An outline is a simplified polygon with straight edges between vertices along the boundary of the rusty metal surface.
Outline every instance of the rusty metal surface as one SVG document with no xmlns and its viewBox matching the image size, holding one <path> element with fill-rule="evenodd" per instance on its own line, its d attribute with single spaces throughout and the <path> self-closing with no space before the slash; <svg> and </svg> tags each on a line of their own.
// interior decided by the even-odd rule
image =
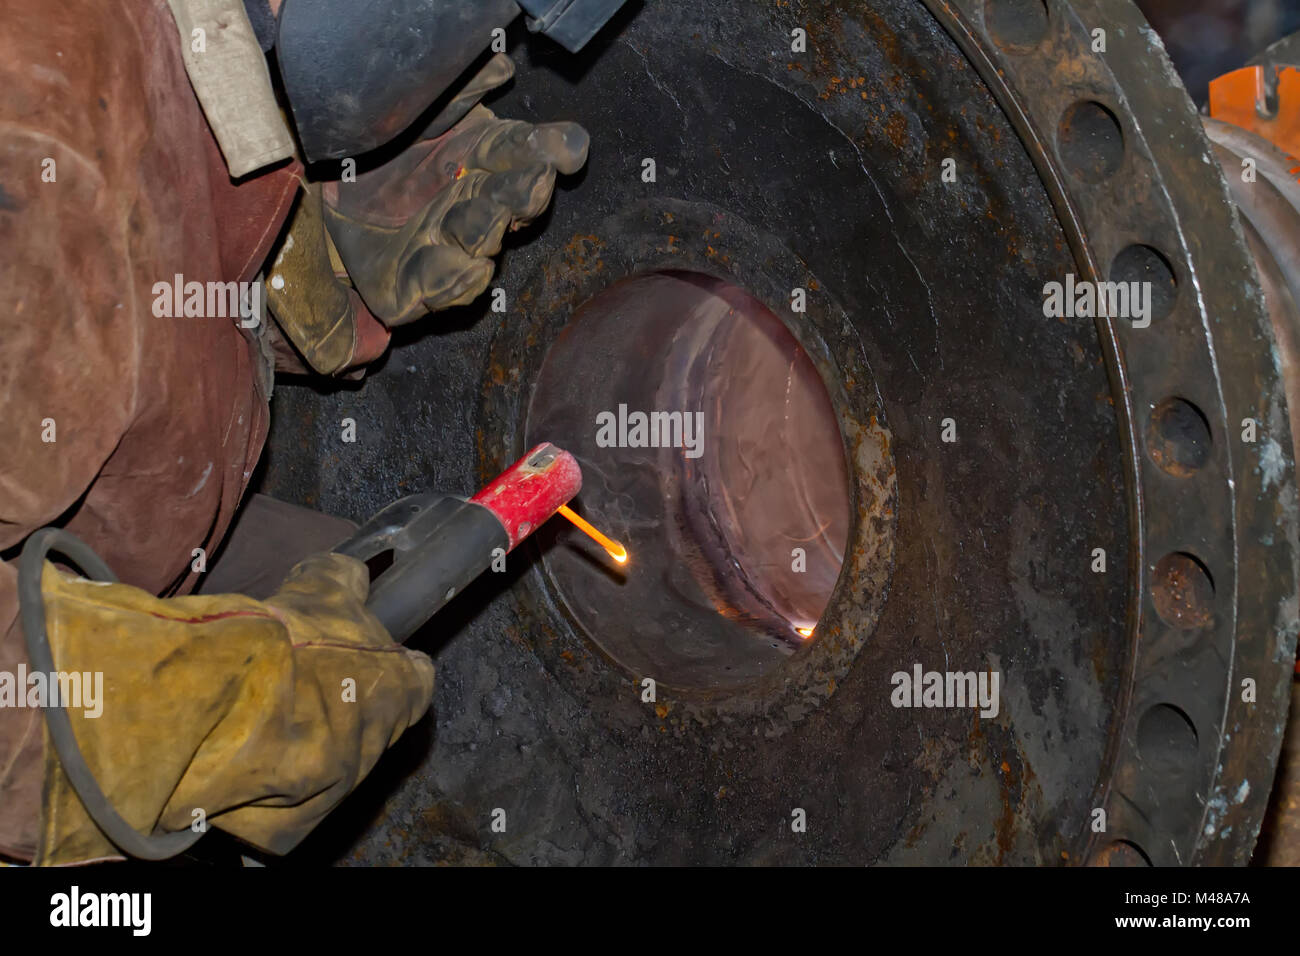
<svg viewBox="0 0 1300 956">
<path fill-rule="evenodd" d="M 1261 829 L 1259 841 L 1251 864 L 1257 866 L 1300 866 L 1300 680 L 1292 684 L 1291 704 L 1276 781 L 1271 795 L 1269 808 Z"/>
<path fill-rule="evenodd" d="M 1300 185 L 1290 171 L 1295 163 L 1276 146 L 1247 130 L 1207 117 L 1203 121 L 1240 216 L 1246 239 L 1256 265 L 1286 387 L 1292 435 L 1300 434 L 1300 328 L 1300 198 Z M 1243 162 L 1248 158 L 1255 167 L 1253 181 L 1247 181 Z"/>
<path fill-rule="evenodd" d="M 1129 4 L 1099 1 L 1057 5 L 1033 53 L 1007 53 L 994 38 L 973 39 L 984 28 L 982 4 L 934 2 L 933 7 L 988 60 L 985 74 L 1017 121 L 1047 182 L 1078 259 L 1108 277 L 1124 250 L 1137 243 L 1158 251 L 1179 286 L 1166 314 L 1143 330 L 1117 321 L 1109 330 L 1118 345 L 1115 368 L 1139 435 L 1130 490 L 1137 542 L 1131 607 L 1135 641 L 1131 691 L 1106 792 L 1110 829 L 1092 842 L 1095 849 L 1117 840 L 1136 846 L 1154 863 L 1244 862 L 1251 850 L 1266 803 L 1286 713 L 1289 676 L 1282 664 L 1294 654 L 1296 630 L 1296 500 L 1284 390 L 1251 258 L 1203 132 L 1156 35 Z M 1162 619 L 1153 593 L 1163 586 L 1156 572 L 1165 555 L 1192 552 L 1214 583 L 1213 628 L 1190 628 Z M 1145 427 L 1141 421 L 1174 397 L 1194 405 L 1205 418 L 1211 450 L 1204 465 L 1190 476 L 1165 470 L 1150 450 L 1160 443 L 1159 416 Z M 1101 104 L 1119 125 L 1113 167 L 1100 180 L 1083 173 L 1060 120 L 1080 103 Z M 1243 417 L 1257 418 L 1267 436 L 1255 446 L 1236 440 Z M 1111 40 L 1110 56 L 1091 55 L 1092 28 L 1104 22 Z M 1257 683 L 1257 698 L 1246 702 L 1237 684 L 1248 677 Z"/>
<path fill-rule="evenodd" d="M 1048 863 L 1103 857 L 1157 862 L 1242 860 L 1254 840 L 1286 710 L 1276 662 L 1294 651 L 1295 514 L 1285 408 L 1253 272 L 1196 119 L 1156 42 L 1128 3 L 1049 4 L 1048 34 L 999 48 L 983 34 L 982 4 L 858 3 L 698 4 L 663 0 L 572 65 L 538 59 L 496 109 L 528 120 L 567 115 L 593 132 L 592 162 L 562 194 L 546 228 L 506 255 L 500 279 L 512 305 L 506 317 L 469 309 L 412 334 L 361 391 L 278 390 L 266 491 L 359 519 L 399 493 L 473 488 L 520 453 L 530 386 L 549 343 L 581 302 L 623 275 L 662 268 L 690 269 L 740 284 L 780 315 L 820 367 L 841 418 L 856 497 L 848 567 L 811 647 L 792 658 L 786 680 L 716 701 L 672 697 L 645 706 L 630 675 L 602 656 L 558 604 L 536 558 L 481 581 L 438 617 L 422 646 L 438 652 L 439 685 L 432 722 L 409 738 L 303 854 L 353 862 L 433 862 L 448 858 L 447 832 L 513 863 L 772 862 Z M 1160 249 L 1179 283 L 1171 312 L 1143 330 L 1042 317 L 1042 287 L 1070 272 L 1092 276 L 1133 241 Z M 890 707 L 890 675 L 920 662 L 928 669 L 1002 671 L 1000 715 Z M 1210 461 L 1189 478 L 1168 475 L 1145 452 L 1149 409 L 1172 395 L 1197 404 L 1210 426 Z M 1213 629 L 1186 630 L 1161 623 L 1149 592 L 1157 560 L 1192 551 L 1213 576 Z M 1058 169 L 1057 121 L 1078 98 L 1103 101 L 1123 125 L 1124 149 L 1073 163 L 1091 183 Z M 857 436 L 887 428 L 893 468 L 869 468 Z M 1230 442 L 1231 423 L 1255 414 L 1270 442 L 1254 449 Z M 1085 54 L 1089 23 L 1108 23 L 1113 53 L 1102 62 Z M 1254 706 L 1229 696 L 1229 683 L 1249 673 L 1260 686 Z M 1002 107 L 951 37 L 961 38 L 1003 98 Z M 1091 840 L 1091 809 L 1109 809 L 1107 840 Z M 787 54 L 793 27 L 809 30 L 809 53 Z M 789 290 L 809 289 L 808 314 L 789 313 Z M 893 526 L 888 561 L 873 546 L 882 522 Z M 357 445 L 338 442 L 341 418 L 357 419 Z M 659 182 L 640 182 L 641 158 L 657 158 Z M 1094 547 L 1107 549 L 1110 573 L 1089 572 Z M 940 181 L 943 158 L 957 159 L 958 184 Z M 1180 747 L 1180 713 L 1193 724 L 1192 751 Z M 790 832 L 792 808 L 807 810 L 808 832 Z M 959 442 L 940 442 L 941 421 L 956 419 Z M 489 814 L 506 809 L 507 833 L 490 833 Z"/>
</svg>

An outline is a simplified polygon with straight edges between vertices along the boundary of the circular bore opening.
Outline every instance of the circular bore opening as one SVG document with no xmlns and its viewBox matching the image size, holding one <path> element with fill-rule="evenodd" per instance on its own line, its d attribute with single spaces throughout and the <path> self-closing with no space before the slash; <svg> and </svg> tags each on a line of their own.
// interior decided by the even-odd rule
<svg viewBox="0 0 1300 956">
<path fill-rule="evenodd" d="M 1207 627 L 1213 624 L 1214 585 L 1210 573 L 1198 559 L 1187 553 L 1172 553 L 1159 560 L 1154 569 L 1152 588 L 1153 600 L 1158 616 L 1169 626 L 1186 630 Z"/>
<path fill-rule="evenodd" d="M 1181 398 L 1168 398 L 1155 407 L 1151 414 L 1147 430 L 1148 452 L 1153 462 L 1169 475 L 1179 478 L 1190 477 L 1200 470 L 1209 460 L 1212 449 L 1212 435 L 1208 420 L 1197 406 Z"/>
<path fill-rule="evenodd" d="M 1178 774 L 1190 769 L 1194 765 L 1198 749 L 1198 735 L 1189 717 L 1178 707 L 1164 703 L 1151 706 L 1140 718 L 1137 733 L 1137 745 L 1141 757 L 1148 765 L 1153 777 Z"/>
<path fill-rule="evenodd" d="M 1044 0 L 985 0 L 985 23 L 992 40 L 1003 49 L 1013 53 L 1027 52 L 1035 48 L 1046 35 L 1048 27 L 1048 11 Z"/>
<path fill-rule="evenodd" d="M 1115 258 L 1110 271 L 1110 282 L 1121 284 L 1120 292 L 1127 297 L 1128 310 L 1121 315 L 1138 327 L 1163 319 L 1172 311 L 1177 297 L 1177 283 L 1173 269 L 1164 255 L 1150 246 L 1136 244 L 1126 248 Z"/>
<path fill-rule="evenodd" d="M 1088 865 L 1096 867 L 1117 868 L 1151 867 L 1151 863 L 1145 852 L 1133 842 L 1124 840 L 1116 840 L 1103 847 L 1093 858 Z"/>
<path fill-rule="evenodd" d="M 629 551 L 626 565 L 615 565 L 598 545 L 564 522 L 549 522 L 542 542 L 546 571 L 570 613 L 600 650 L 636 677 L 691 691 L 734 688 L 766 676 L 816 639 L 816 628 L 838 580 L 850 528 L 849 470 L 835 408 L 813 361 L 782 322 L 758 300 L 737 286 L 698 273 L 659 272 L 621 280 L 583 305 L 549 348 L 526 416 L 527 445 L 551 440 L 574 453 L 584 470 L 584 487 L 572 507 Z"/>
<path fill-rule="evenodd" d="M 1119 170 L 1124 154 L 1124 140 L 1121 126 L 1114 113 L 1103 105 L 1094 101 L 1080 101 L 1069 108 L 1061 119 L 1058 131 L 1058 147 L 1061 160 L 1072 175 L 1084 182 L 1092 184 L 1102 183 Z"/>
</svg>

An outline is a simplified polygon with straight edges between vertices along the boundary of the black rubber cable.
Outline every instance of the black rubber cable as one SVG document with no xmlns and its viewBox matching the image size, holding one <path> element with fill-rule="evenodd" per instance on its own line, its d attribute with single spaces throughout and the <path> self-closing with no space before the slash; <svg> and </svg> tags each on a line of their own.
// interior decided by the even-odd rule
<svg viewBox="0 0 1300 956">
<path fill-rule="evenodd" d="M 192 846 L 204 833 L 189 830 L 151 835 L 141 834 L 119 814 L 103 792 L 86 762 L 76 740 L 69 717 L 63 703 L 53 707 L 47 702 L 43 709 L 50 736 L 63 769 L 91 819 L 113 844 L 129 856 L 147 860 L 163 860 L 177 855 Z M 118 580 L 111 570 L 91 548 L 69 532 L 55 528 L 46 528 L 32 534 L 23 548 L 18 568 L 18 590 L 21 622 L 25 637 L 30 665 L 34 671 L 49 674 L 56 673 L 46 630 L 46 618 L 41 583 L 46 555 L 52 550 L 62 554 L 95 579 L 114 583 Z"/>
</svg>

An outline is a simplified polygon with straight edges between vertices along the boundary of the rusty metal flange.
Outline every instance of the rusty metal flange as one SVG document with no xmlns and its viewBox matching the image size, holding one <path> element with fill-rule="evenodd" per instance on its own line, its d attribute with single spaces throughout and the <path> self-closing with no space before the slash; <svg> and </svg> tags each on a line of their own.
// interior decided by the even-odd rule
<svg viewBox="0 0 1300 956">
<path fill-rule="evenodd" d="M 1129 0 L 927 0 L 922 4 L 797 0 L 772 4 L 660 0 L 611 34 L 575 68 L 537 57 L 497 111 L 531 121 L 570 117 L 593 132 L 593 160 L 528 245 L 507 253 L 498 280 L 512 306 L 505 317 L 477 309 L 440 334 L 415 335 L 359 393 L 279 390 L 268 490 L 359 518 L 407 489 L 474 487 L 521 453 L 530 386 L 558 325 L 603 285 L 643 269 L 686 268 L 737 282 L 779 314 L 793 285 L 808 284 L 812 310 L 790 329 L 817 359 L 847 435 L 878 407 L 893 439 L 898 501 L 893 575 L 844 575 L 823 623 L 852 639 L 795 661 L 792 686 L 705 705 L 665 696 L 656 709 L 572 627 L 538 563 L 486 581 L 437 620 L 458 638 L 440 651 L 435 744 L 388 802 L 390 818 L 363 838 L 362 860 L 423 859 L 440 837 L 420 821 L 455 817 L 470 833 L 491 807 L 508 807 L 512 834 L 496 848 L 512 862 L 1051 862 L 1079 860 L 1224 863 L 1248 858 L 1272 780 L 1295 648 L 1297 519 L 1286 405 L 1255 272 L 1199 119 L 1154 35 Z M 890 671 L 948 660 L 964 670 L 996 659 L 1010 688 L 998 719 L 890 707 Z M 1040 290 L 1072 268 L 1080 279 L 1150 278 L 1164 294 L 1150 327 L 1044 319 Z M 1100 544 L 1129 573 L 1090 574 L 1087 552 Z M 339 453 L 335 423 L 346 414 L 368 439 Z M 961 418 L 962 445 L 940 444 L 938 422 L 951 413 Z M 783 824 L 796 805 L 816 823 L 796 838 Z M 638 177 L 642 157 L 658 157 L 661 181 L 648 187 Z M 963 178 L 950 188 L 937 173 L 942 157 L 955 157 Z M 788 53 L 793 28 L 808 30 L 807 54 Z M 1245 418 L 1258 420 L 1260 442 L 1240 441 Z M 1106 832 L 1093 833 L 1094 808 L 1107 810 Z M 1093 53 L 1095 29 L 1105 30 L 1108 51 Z"/>
<path fill-rule="evenodd" d="M 1244 862 L 1249 856 L 1266 806 L 1286 714 L 1296 636 L 1296 512 L 1294 475 L 1283 385 L 1251 257 L 1198 117 L 1157 37 L 1131 3 L 1108 0 L 925 0 L 976 66 L 1013 122 L 1051 195 L 1081 271 L 1094 281 L 1133 277 L 1134 249 L 1156 252 L 1143 278 L 1171 270 L 1176 290 L 1147 329 L 1119 320 L 1099 320 L 1131 454 L 1130 497 L 1133 531 L 1130 621 L 1134 641 L 1131 684 L 1103 801 L 1109 826 L 1091 842 L 1099 861 L 1135 855 L 1155 864 Z M 1257 445 L 1241 441 L 1243 419 L 1257 420 L 1267 436 Z M 1093 52 L 1101 29 L 1108 52 Z M 1184 614 L 1193 606 L 1213 623 Z M 1193 405 L 1205 430 L 1187 417 Z"/>
</svg>

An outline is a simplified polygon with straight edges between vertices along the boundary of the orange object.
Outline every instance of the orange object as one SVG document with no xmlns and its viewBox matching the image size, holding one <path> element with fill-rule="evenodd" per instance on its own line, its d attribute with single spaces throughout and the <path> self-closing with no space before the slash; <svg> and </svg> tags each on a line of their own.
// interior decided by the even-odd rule
<svg viewBox="0 0 1300 956">
<path fill-rule="evenodd" d="M 623 545 L 607 537 L 566 505 L 562 505 L 557 511 L 577 527 L 602 546 L 613 559 L 620 564 L 626 563 L 628 559 L 628 553 Z"/>
<path fill-rule="evenodd" d="M 1300 71 L 1292 67 L 1278 68 L 1278 102 L 1280 106 L 1276 116 L 1266 118 L 1260 112 L 1265 100 L 1266 80 L 1264 66 L 1251 66 L 1218 77 L 1209 84 L 1209 112 L 1212 117 L 1239 127 L 1266 139 L 1293 158 L 1300 155 L 1300 101 Z M 1290 172 L 1300 180 L 1300 160 L 1296 160 Z"/>
</svg>

